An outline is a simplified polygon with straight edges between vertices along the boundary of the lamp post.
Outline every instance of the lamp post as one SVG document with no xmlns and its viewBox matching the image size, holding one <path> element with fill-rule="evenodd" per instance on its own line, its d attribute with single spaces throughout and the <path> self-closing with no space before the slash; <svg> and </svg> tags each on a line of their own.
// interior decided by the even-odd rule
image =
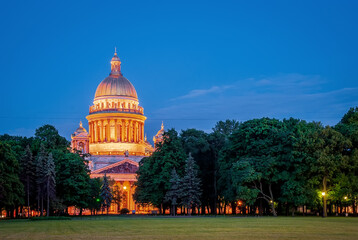
<svg viewBox="0 0 358 240">
<path fill-rule="evenodd" d="M 326 203 L 326 192 L 324 191 L 322 192 L 323 206 L 323 212 L 322 217 L 325 217 L 323 218 L 327 217 L 327 211 L 326 206 L 327 208 Z"/>
</svg>

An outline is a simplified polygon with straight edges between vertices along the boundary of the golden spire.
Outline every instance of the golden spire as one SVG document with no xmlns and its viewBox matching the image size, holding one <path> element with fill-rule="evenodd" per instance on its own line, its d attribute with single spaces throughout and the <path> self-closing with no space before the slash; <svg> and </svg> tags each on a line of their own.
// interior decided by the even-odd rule
<svg viewBox="0 0 358 240">
<path fill-rule="evenodd" d="M 162 120 L 161 129 L 162 130 L 164 130 L 164 125 Z"/>
<path fill-rule="evenodd" d="M 79 125 L 82 129 L 82 121 L 80 121 Z"/>
</svg>

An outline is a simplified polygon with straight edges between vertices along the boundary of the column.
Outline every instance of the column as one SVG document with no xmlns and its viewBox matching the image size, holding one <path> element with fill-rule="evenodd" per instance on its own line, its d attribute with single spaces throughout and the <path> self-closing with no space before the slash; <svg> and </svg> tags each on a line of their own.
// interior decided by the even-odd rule
<svg viewBox="0 0 358 240">
<path fill-rule="evenodd" d="M 94 127 L 94 143 L 97 143 L 98 142 L 97 138 L 98 140 L 98 125 L 97 121 L 94 121 L 94 125 L 93 123 Z"/>
<path fill-rule="evenodd" d="M 128 199 L 128 205 L 129 205 L 128 209 L 130 210 L 134 209 L 132 207 L 132 185 L 130 181 L 129 184 L 128 196 L 129 194 Z"/>
<path fill-rule="evenodd" d="M 95 122 L 91 121 L 91 133 L 90 131 L 91 139 L 91 143 L 95 142 L 94 141 L 94 123 Z"/>
<path fill-rule="evenodd" d="M 122 131 L 123 133 L 122 128 L 122 121 L 120 120 L 119 119 L 117 123 L 118 125 L 118 141 L 121 142 L 122 142 L 122 138 L 123 134 Z"/>
<path fill-rule="evenodd" d="M 106 141 L 109 142 L 110 142 L 111 137 L 110 134 L 110 130 L 111 124 L 110 126 L 110 121 L 108 118 L 106 128 Z"/>
<path fill-rule="evenodd" d="M 129 128 L 128 130 L 129 126 L 128 120 L 125 120 L 125 130 L 124 141 L 127 142 L 128 142 L 128 136 Z"/>
<path fill-rule="evenodd" d="M 142 131 L 142 140 L 144 140 L 144 123 L 143 121 L 141 129 Z"/>
<path fill-rule="evenodd" d="M 104 137 L 104 132 L 103 134 L 104 130 L 103 128 L 105 127 L 103 125 L 104 121 L 102 120 L 99 122 L 101 123 L 100 128 L 100 142 L 103 142 L 104 138 L 103 135 Z"/>
<path fill-rule="evenodd" d="M 129 128 L 129 142 L 133 142 L 133 121 L 130 121 Z"/>
<path fill-rule="evenodd" d="M 114 142 L 118 142 L 118 138 L 117 131 L 118 133 L 117 129 L 118 131 L 117 126 L 117 119 L 115 119 L 114 122 Z"/>
</svg>

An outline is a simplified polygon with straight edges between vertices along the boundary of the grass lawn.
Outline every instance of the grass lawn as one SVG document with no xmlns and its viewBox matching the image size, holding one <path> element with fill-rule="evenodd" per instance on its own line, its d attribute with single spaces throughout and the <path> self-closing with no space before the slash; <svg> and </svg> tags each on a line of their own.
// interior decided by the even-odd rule
<svg viewBox="0 0 358 240">
<path fill-rule="evenodd" d="M 312 239 L 353 239 L 358 240 L 358 218 L 333 217 L 324 219 L 319 217 L 225 217 L 181 217 L 175 218 L 152 216 L 154 217 L 128 216 L 119 217 L 110 216 L 106 217 L 91 217 L 75 218 L 71 220 L 46 220 L 42 221 L 12 220 L 0 221 L 0 240 L 11 239 L 83 239 L 87 240 L 94 239 L 303 239 L 307 240 Z"/>
</svg>

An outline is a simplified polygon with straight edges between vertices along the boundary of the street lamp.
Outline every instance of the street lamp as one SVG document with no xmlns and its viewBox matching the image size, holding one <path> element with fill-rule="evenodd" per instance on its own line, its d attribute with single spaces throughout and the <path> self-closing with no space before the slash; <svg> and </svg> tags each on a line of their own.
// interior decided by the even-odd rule
<svg viewBox="0 0 358 240">
<path fill-rule="evenodd" d="M 325 197 L 326 193 L 324 190 L 322 193 L 323 207 L 323 212 L 322 216 L 323 218 L 327 217 L 327 212 L 326 208 L 327 208 L 326 204 L 326 200 Z"/>
<path fill-rule="evenodd" d="M 347 196 L 345 196 L 344 199 L 347 200 Z"/>
</svg>

